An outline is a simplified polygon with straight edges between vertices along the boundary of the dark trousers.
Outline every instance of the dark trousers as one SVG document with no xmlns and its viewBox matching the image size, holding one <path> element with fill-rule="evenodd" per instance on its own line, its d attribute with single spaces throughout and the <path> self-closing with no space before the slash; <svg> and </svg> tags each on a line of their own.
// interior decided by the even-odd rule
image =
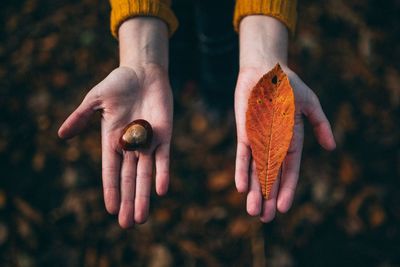
<svg viewBox="0 0 400 267">
<path fill-rule="evenodd" d="M 238 72 L 238 35 L 234 32 L 232 23 L 234 4 L 234 0 L 175 0 L 172 7 L 179 20 L 180 24 L 179 28 L 171 40 L 171 49 L 170 58 L 171 66 L 170 70 L 172 84 L 177 89 L 182 88 L 186 81 L 191 80 L 198 81 L 200 92 L 210 104 L 217 105 L 222 108 L 233 105 L 233 95 Z"/>
</svg>

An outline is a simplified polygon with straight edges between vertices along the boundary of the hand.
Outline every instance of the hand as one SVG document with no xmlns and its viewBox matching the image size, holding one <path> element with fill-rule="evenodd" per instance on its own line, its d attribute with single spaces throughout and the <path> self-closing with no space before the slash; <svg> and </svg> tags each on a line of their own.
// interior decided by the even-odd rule
<svg viewBox="0 0 400 267">
<path fill-rule="evenodd" d="M 247 212 L 253 216 L 260 216 L 261 221 L 268 222 L 275 218 L 276 209 L 283 213 L 288 211 L 292 203 L 299 175 L 302 148 L 304 135 L 303 124 L 303 114 L 307 117 L 312 125 L 317 139 L 321 146 L 328 150 L 332 150 L 336 146 L 330 125 L 322 109 L 317 96 L 296 74 L 287 67 L 287 31 L 284 25 L 276 19 L 265 16 L 248 16 L 241 21 L 240 28 L 240 70 L 235 93 L 235 111 L 238 143 L 237 147 L 235 181 L 238 192 L 247 192 Z M 280 63 L 281 67 L 288 76 L 294 92 L 296 109 L 295 116 L 295 123 L 293 137 L 287 154 L 282 165 L 281 173 L 274 185 L 268 200 L 263 199 L 255 168 L 255 164 L 251 157 L 251 151 L 246 132 L 245 124 L 248 98 L 252 89 L 261 77 L 272 68 L 276 63 Z"/>
<path fill-rule="evenodd" d="M 119 224 L 126 229 L 136 223 L 144 223 L 148 217 L 151 186 L 154 165 L 156 170 L 156 190 L 159 195 L 163 195 L 168 191 L 169 175 L 169 155 L 172 130 L 172 116 L 173 112 L 172 95 L 167 74 L 167 65 L 166 58 L 168 37 L 165 24 L 157 19 L 153 18 L 135 18 L 124 23 L 119 30 L 121 66 L 113 71 L 100 83 L 90 90 L 81 104 L 68 118 L 59 129 L 59 137 L 64 138 L 70 138 L 76 135 L 84 128 L 95 111 L 101 111 L 102 115 L 101 125 L 102 145 L 102 171 L 105 205 L 108 212 L 112 214 L 119 214 Z M 136 119 L 145 119 L 152 125 L 154 134 L 151 147 L 145 150 L 135 151 L 123 151 L 118 142 L 123 129 L 128 123 Z M 132 33 L 139 37 L 132 39 Z M 160 33 L 156 38 L 154 38 L 155 33 Z M 157 53 L 166 53 L 161 56 Z"/>
</svg>

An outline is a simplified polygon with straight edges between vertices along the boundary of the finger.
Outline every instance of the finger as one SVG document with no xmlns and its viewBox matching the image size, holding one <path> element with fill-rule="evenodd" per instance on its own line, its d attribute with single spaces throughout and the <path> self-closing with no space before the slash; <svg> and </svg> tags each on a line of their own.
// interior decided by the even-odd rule
<svg viewBox="0 0 400 267">
<path fill-rule="evenodd" d="M 276 212 L 276 206 L 278 190 L 280 181 L 280 177 L 279 177 L 278 177 L 275 182 L 272 188 L 268 199 L 264 199 L 263 202 L 262 207 L 262 211 L 260 216 L 260 220 L 264 223 L 267 223 L 273 220 L 275 216 Z M 280 176 L 281 172 L 280 172 L 279 176 Z"/>
<path fill-rule="evenodd" d="M 251 83 L 247 80 L 239 79 L 237 85 L 235 92 L 235 116 L 237 131 L 237 137 L 238 141 L 237 148 L 235 168 L 235 182 L 238 192 L 247 192 L 249 189 L 249 180 L 251 157 L 251 151 L 247 144 L 246 124 L 246 120 L 247 100 L 251 91 L 242 88 L 251 88 L 248 83 Z"/>
<path fill-rule="evenodd" d="M 313 127 L 314 132 L 320 145 L 327 150 L 331 150 L 335 149 L 336 145 L 330 124 L 326 116 L 323 111 L 320 103 L 317 96 L 310 90 L 311 94 L 310 99 L 310 104 L 306 105 L 306 106 L 303 112 L 307 117 Z"/>
<path fill-rule="evenodd" d="M 149 211 L 149 203 L 151 188 L 153 161 L 151 154 L 140 153 L 137 168 L 136 186 L 135 201 L 135 212 L 134 216 L 135 222 L 140 224 L 145 222 L 147 219 Z"/>
<path fill-rule="evenodd" d="M 60 138 L 66 139 L 71 138 L 80 133 L 87 125 L 93 113 L 97 110 L 100 105 L 99 100 L 97 100 L 95 96 L 94 89 L 92 89 L 86 96 L 82 102 L 78 107 L 64 122 L 59 129 L 58 134 Z"/>
<path fill-rule="evenodd" d="M 249 177 L 249 173 L 250 161 L 251 151 L 249 147 L 242 142 L 238 142 L 237 149 L 236 157 L 235 172 L 235 182 L 237 190 L 242 193 L 247 191 L 248 189 Z"/>
<path fill-rule="evenodd" d="M 134 206 L 135 192 L 136 178 L 137 160 L 136 156 L 134 152 L 125 152 L 124 155 L 121 172 L 121 181 L 120 185 L 121 199 L 121 203 L 119 213 L 119 223 L 123 228 L 127 228 L 131 227 L 134 223 Z"/>
<path fill-rule="evenodd" d="M 164 145 L 160 145 L 157 149 L 155 153 L 156 175 L 156 190 L 157 194 L 161 196 L 166 194 L 168 190 L 169 180 L 169 173 L 170 151 L 170 147 L 169 143 Z"/>
<path fill-rule="evenodd" d="M 107 210 L 110 214 L 117 214 L 119 210 L 120 204 L 120 190 L 119 181 L 121 166 L 121 156 L 112 145 L 115 138 L 109 136 L 105 133 L 105 129 L 102 122 L 102 175 L 105 205 Z"/>
<path fill-rule="evenodd" d="M 278 210 L 283 213 L 287 212 L 290 208 L 292 204 L 299 176 L 301 157 L 303 145 L 304 133 L 304 128 L 300 114 L 296 119 L 297 121 L 294 128 L 294 135 L 290 146 L 287 154 L 283 163 L 282 170 L 282 174 L 279 191 L 277 206 Z"/>
<path fill-rule="evenodd" d="M 249 215 L 253 216 L 257 216 L 259 215 L 261 211 L 262 201 L 262 195 L 260 185 L 257 177 L 255 165 L 254 161 L 253 159 L 252 164 L 250 170 L 250 186 L 249 191 L 247 195 L 247 211 Z"/>
</svg>

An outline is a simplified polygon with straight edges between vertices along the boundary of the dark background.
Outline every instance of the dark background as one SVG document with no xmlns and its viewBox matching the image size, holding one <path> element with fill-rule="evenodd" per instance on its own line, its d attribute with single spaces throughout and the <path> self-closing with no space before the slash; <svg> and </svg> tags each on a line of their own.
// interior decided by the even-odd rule
<svg viewBox="0 0 400 267">
<path fill-rule="evenodd" d="M 234 84 L 237 73 L 235 36 L 229 33 L 227 39 L 232 39 L 231 57 L 222 59 L 208 53 L 195 30 L 203 30 L 201 6 L 193 7 L 189 1 L 175 5 L 182 26 L 171 41 L 171 80 L 175 94 L 175 115 L 172 157 L 172 180 L 168 196 L 152 200 L 151 216 L 147 223 L 126 231 L 119 228 L 116 218 L 105 213 L 102 196 L 99 117 L 93 119 L 91 127 L 78 137 L 66 142 L 58 139 L 56 133 L 60 124 L 79 103 L 87 91 L 118 65 L 117 43 L 109 33 L 109 6 L 106 0 L 40 1 L 31 0 L 21 1 L 2 0 L 0 7 L 0 266 L 152 266 L 265 266 L 348 266 L 400 266 L 400 185 L 399 118 L 400 90 L 399 1 L 357 0 L 299 1 L 298 27 L 290 48 L 290 65 L 317 94 L 332 125 L 338 146 L 336 151 L 328 154 L 320 148 L 307 124 L 300 180 L 293 208 L 285 215 L 278 215 L 274 222 L 264 226 L 256 219 L 245 214 L 245 197 L 236 192 L 233 180 L 235 145 L 235 127 L 232 107 Z M 226 7 L 221 19 L 231 16 L 233 10 Z M 215 69 L 215 64 L 226 65 Z"/>
</svg>

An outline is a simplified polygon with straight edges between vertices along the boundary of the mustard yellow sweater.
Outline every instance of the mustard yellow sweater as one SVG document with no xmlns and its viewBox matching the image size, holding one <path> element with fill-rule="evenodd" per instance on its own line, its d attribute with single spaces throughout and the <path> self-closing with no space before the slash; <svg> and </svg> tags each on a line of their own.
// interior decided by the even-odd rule
<svg viewBox="0 0 400 267">
<path fill-rule="evenodd" d="M 110 0 L 112 10 L 111 13 L 111 33 L 117 38 L 119 26 L 126 20 L 132 17 L 139 16 L 152 16 L 157 17 L 164 21 L 168 26 L 170 36 L 175 32 L 178 26 L 178 21 L 170 7 L 171 5 L 171 0 Z M 265 15 L 274 17 L 280 20 L 288 27 L 291 32 L 294 32 L 297 14 L 296 11 L 297 0 L 236 0 L 233 23 L 235 31 L 238 31 L 241 19 L 249 15 Z"/>
</svg>

